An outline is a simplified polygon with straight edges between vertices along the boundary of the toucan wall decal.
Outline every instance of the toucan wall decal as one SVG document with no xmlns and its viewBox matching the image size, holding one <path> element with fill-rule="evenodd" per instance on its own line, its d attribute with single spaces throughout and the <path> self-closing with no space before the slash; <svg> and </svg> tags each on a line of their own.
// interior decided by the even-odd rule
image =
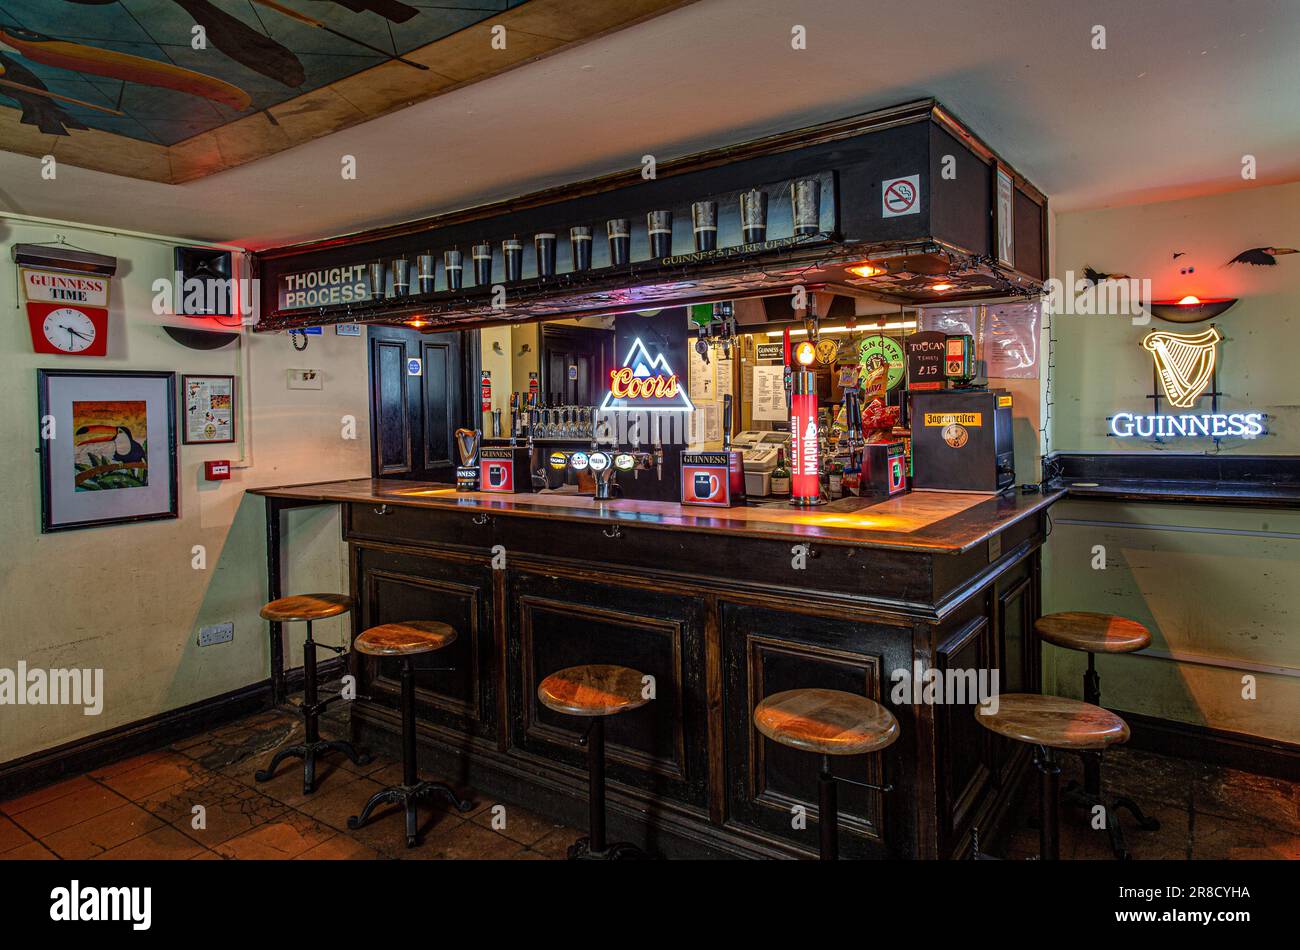
<svg viewBox="0 0 1300 950">
<path fill-rule="evenodd" d="M 1128 279 L 1129 275 L 1118 273 L 1104 273 L 1097 271 L 1086 264 L 1083 270 L 1084 279 L 1090 284 L 1094 285 L 1106 280 L 1115 280 Z"/>
<path fill-rule="evenodd" d="M 1261 247 L 1245 250 L 1230 260 L 1226 266 L 1238 263 L 1243 263 L 1260 266 L 1274 266 L 1278 263 L 1275 256 L 1300 253 L 1297 248 L 1271 247 Z"/>
</svg>

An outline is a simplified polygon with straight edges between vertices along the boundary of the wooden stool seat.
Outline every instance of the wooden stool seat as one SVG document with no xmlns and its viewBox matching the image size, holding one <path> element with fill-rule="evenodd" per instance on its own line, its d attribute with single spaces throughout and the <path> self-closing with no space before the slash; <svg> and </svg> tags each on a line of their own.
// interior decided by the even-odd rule
<svg viewBox="0 0 1300 950">
<path fill-rule="evenodd" d="M 891 745 L 899 736 L 899 727 L 896 719 L 886 708 L 866 697 L 837 690 L 807 688 L 781 692 L 765 698 L 756 707 L 753 719 L 759 732 L 780 744 L 825 755 L 856 755 L 876 751 Z"/>
<path fill-rule="evenodd" d="M 982 707 L 975 707 L 976 719 L 986 728 L 1005 737 L 1054 749 L 1077 750 L 1096 750 L 1127 741 L 1130 729 L 1123 719 L 1105 709 L 1073 699 L 1046 695 L 1013 693 L 999 695 L 997 713 L 985 715 Z"/>
<path fill-rule="evenodd" d="M 349 612 L 352 608 L 352 600 L 346 595 L 331 593 L 316 593 L 300 595 L 288 596 L 269 602 L 261 608 L 260 615 L 265 620 L 280 622 L 298 622 L 319 620 Z"/>
<path fill-rule="evenodd" d="M 457 636 L 456 631 L 450 625 L 435 621 L 406 621 L 384 624 L 366 629 L 354 642 L 354 649 L 359 653 L 380 657 L 416 655 L 440 649 L 454 642 Z"/>
<path fill-rule="evenodd" d="M 1089 612 L 1061 612 L 1043 616 L 1034 622 L 1034 629 L 1042 640 L 1063 648 L 1092 653 L 1128 653 L 1146 648 L 1151 643 L 1151 633 L 1141 623 L 1119 616 Z"/>
<path fill-rule="evenodd" d="M 563 669 L 546 677 L 538 686 L 538 699 L 548 708 L 568 715 L 592 717 L 606 716 L 638 708 L 650 701 L 643 694 L 643 674 L 626 667 L 604 664 L 590 664 Z"/>
</svg>

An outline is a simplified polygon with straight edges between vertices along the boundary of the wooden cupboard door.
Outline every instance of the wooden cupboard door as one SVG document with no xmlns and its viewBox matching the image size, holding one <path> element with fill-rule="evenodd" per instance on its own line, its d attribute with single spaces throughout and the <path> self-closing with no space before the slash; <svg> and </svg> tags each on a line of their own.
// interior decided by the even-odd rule
<svg viewBox="0 0 1300 950">
<path fill-rule="evenodd" d="M 440 650 L 418 656 L 414 662 L 419 717 L 459 734 L 496 738 L 498 666 L 494 644 L 492 572 L 486 558 L 482 563 L 414 554 L 367 546 L 358 548 L 358 577 L 360 600 L 359 628 L 410 620 L 429 620 L 447 623 L 457 632 L 456 641 Z M 361 672 L 359 693 L 379 697 L 384 704 L 396 709 L 400 695 L 400 668 L 397 659 L 358 656 Z"/>
<path fill-rule="evenodd" d="M 889 708 L 900 721 L 900 740 L 881 753 L 833 758 L 833 772 L 851 779 L 878 785 L 892 783 L 896 789 L 888 794 L 843 783 L 838 786 L 840 849 L 843 857 L 880 857 L 907 852 L 911 835 L 912 777 L 896 765 L 907 760 L 917 736 L 910 706 L 895 707 L 889 698 L 891 671 L 911 668 L 912 627 L 808 615 L 741 604 L 723 603 L 721 615 L 728 822 L 749 825 L 814 852 L 818 849 L 818 755 L 783 746 L 762 736 L 753 726 L 752 711 L 763 698 L 789 689 L 829 688 L 866 696 Z"/>
<path fill-rule="evenodd" d="M 537 687 L 547 675 L 568 667 L 589 664 L 614 664 L 630 667 L 653 679 L 654 700 L 639 709 L 605 718 L 607 772 L 609 779 L 665 797 L 704 806 L 707 794 L 707 737 L 702 608 L 698 600 L 606 577 L 580 580 L 512 570 L 507 580 L 510 611 L 508 657 L 512 743 L 515 748 L 586 769 L 585 750 L 577 744 L 589 724 L 584 719 L 553 712 L 537 700 Z"/>
</svg>

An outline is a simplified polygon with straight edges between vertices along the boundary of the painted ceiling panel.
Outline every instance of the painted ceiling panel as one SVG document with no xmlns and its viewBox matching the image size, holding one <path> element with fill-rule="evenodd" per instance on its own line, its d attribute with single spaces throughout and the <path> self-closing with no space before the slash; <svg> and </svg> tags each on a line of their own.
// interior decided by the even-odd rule
<svg viewBox="0 0 1300 950">
<path fill-rule="evenodd" d="M 26 86 L 37 85 L 79 104 L 26 94 L 12 86 L 0 86 L 0 102 L 29 107 L 29 124 L 37 124 L 40 113 L 55 123 L 62 114 L 87 127 L 167 147 L 279 104 L 435 42 L 483 20 L 524 5 L 529 0 L 416 0 L 412 4 L 399 0 L 8 0 L 0 10 L 0 78 Z M 192 48 L 196 24 L 205 30 L 206 47 Z M 146 63 L 105 56 L 104 51 L 142 58 Z M 78 103 L 87 103 L 122 113 L 114 115 Z M 249 104 L 244 110 L 233 107 L 245 96 Z"/>
</svg>

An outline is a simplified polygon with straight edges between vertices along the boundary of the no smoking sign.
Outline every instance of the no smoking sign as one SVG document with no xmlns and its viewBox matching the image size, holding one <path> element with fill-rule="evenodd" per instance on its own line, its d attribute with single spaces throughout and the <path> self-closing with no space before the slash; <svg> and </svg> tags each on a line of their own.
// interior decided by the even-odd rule
<svg viewBox="0 0 1300 950">
<path fill-rule="evenodd" d="M 882 181 L 882 217 L 895 217 L 920 213 L 920 174 Z"/>
</svg>

